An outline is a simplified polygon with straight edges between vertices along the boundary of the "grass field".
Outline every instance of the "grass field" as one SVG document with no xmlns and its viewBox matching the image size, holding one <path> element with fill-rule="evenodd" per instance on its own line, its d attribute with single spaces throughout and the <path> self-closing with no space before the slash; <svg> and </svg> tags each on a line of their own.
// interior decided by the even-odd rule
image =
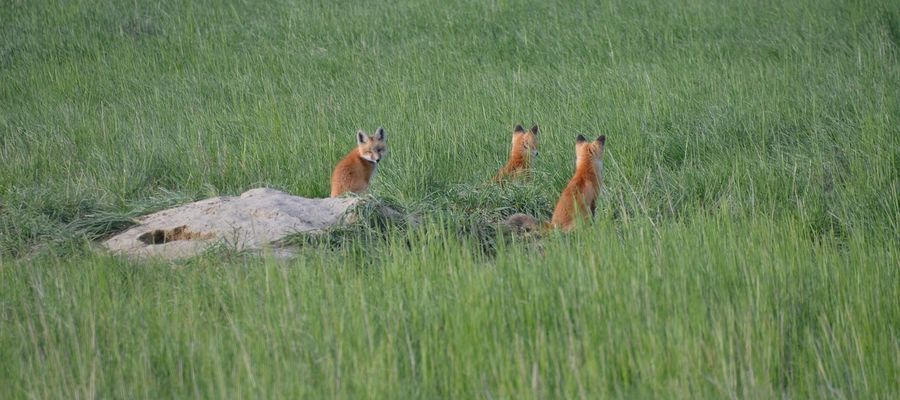
<svg viewBox="0 0 900 400">
<path fill-rule="evenodd" d="M 570 398 L 899 398 L 900 391 L 900 3 L 888 1 L 462 2 L 163 2 L 17 1 L 0 1 L 0 397 L 7 398 Z M 372 195 L 425 217 L 424 226 L 357 229 L 301 242 L 301 256 L 289 262 L 221 250 L 178 264 L 129 262 L 100 252 L 94 242 L 127 227 L 135 216 L 192 200 L 266 185 L 310 198 L 328 195 L 331 168 L 354 144 L 355 129 L 387 128 L 390 152 L 373 183 Z M 607 135 L 605 189 L 593 224 L 535 241 L 505 234 L 497 223 L 515 211 L 546 218 L 573 169 L 574 137 Z M 535 122 L 543 129 L 534 179 L 502 188 L 486 184 L 508 154 L 511 127 Z"/>
</svg>

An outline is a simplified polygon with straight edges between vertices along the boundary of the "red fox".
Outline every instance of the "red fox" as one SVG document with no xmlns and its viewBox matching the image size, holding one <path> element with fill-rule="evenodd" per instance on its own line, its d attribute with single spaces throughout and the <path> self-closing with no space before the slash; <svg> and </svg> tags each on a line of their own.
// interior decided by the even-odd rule
<svg viewBox="0 0 900 400">
<path fill-rule="evenodd" d="M 507 178 L 515 178 L 528 171 L 532 158 L 538 156 L 538 142 L 537 138 L 538 130 L 538 126 L 534 125 L 529 132 L 526 132 L 521 125 L 517 125 L 514 130 L 512 138 L 512 147 L 509 159 L 506 165 L 500 169 L 493 179 L 495 182 L 500 182 Z"/>
<path fill-rule="evenodd" d="M 379 127 L 371 137 L 362 130 L 357 131 L 357 147 L 338 163 L 331 178 L 331 197 L 338 197 L 348 192 L 361 193 L 366 191 L 375 172 L 377 165 L 384 156 L 386 151 L 386 134 L 383 128 Z"/>
<path fill-rule="evenodd" d="M 574 227 L 578 219 L 589 220 L 594 214 L 597 199 L 602 183 L 603 158 L 606 136 L 601 134 L 596 141 L 589 142 L 582 134 L 576 138 L 576 172 L 562 192 L 554 210 L 551 220 L 542 226 L 532 217 L 525 214 L 514 214 L 508 218 L 507 223 L 513 228 L 524 231 L 533 231 L 540 227 L 546 230 L 557 228 L 567 232 Z"/>
</svg>

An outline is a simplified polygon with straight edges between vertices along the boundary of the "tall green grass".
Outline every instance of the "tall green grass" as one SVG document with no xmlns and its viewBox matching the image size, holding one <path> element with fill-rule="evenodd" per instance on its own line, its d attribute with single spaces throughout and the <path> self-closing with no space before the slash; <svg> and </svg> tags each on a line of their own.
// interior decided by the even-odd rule
<svg viewBox="0 0 900 400">
<path fill-rule="evenodd" d="M 614 2 L 267 2 L 3 2 L 0 7 L 0 385 L 10 397 L 718 397 L 827 397 L 888 398 L 900 396 L 900 255 L 900 67 L 900 5 L 876 1 Z M 298 238 L 300 257 L 287 262 L 220 251 L 175 265 L 135 263 L 105 255 L 93 242 L 128 226 L 134 217 L 178 203 L 265 185 L 308 197 L 326 196 L 331 168 L 353 145 L 356 128 L 388 130 L 390 153 L 373 183 L 372 193 L 426 219 L 422 226 L 348 230 L 321 239 Z M 574 136 L 607 134 L 605 185 L 594 225 L 536 240 L 510 237 L 496 223 L 515 211 L 546 218 L 573 168 Z M 486 184 L 507 155 L 512 125 L 535 122 L 542 127 L 535 179 L 500 189 Z"/>
<path fill-rule="evenodd" d="M 897 395 L 897 323 L 900 319 L 897 250 L 853 236 L 844 245 L 806 240 L 793 224 L 741 221 L 719 216 L 668 224 L 658 232 L 646 221 L 616 225 L 606 222 L 543 242 L 543 250 L 512 242 L 489 260 L 470 251 L 471 244 L 441 228 L 386 243 L 376 263 L 358 262 L 352 253 L 304 252 L 295 263 L 203 257 L 186 266 L 142 265 L 96 256 L 73 263 L 61 259 L 38 266 L 9 265 L 0 272 L 4 322 L 0 342 L 0 377 L 13 397 L 454 397 L 827 397 L 889 398 Z"/>
</svg>

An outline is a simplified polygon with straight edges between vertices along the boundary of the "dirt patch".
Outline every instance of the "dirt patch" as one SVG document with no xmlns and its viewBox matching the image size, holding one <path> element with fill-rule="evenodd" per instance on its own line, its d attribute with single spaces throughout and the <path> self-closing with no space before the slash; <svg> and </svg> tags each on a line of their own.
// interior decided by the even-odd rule
<svg viewBox="0 0 900 400">
<path fill-rule="evenodd" d="M 287 236 L 296 233 L 321 231 L 355 222 L 356 217 L 352 211 L 362 200 L 357 197 L 313 199 L 294 196 L 273 189 L 260 188 L 250 190 L 238 196 L 226 196 L 216 197 L 157 212 L 140 218 L 141 223 L 105 241 L 103 245 L 114 253 L 139 258 L 153 257 L 174 260 L 198 255 L 213 246 L 223 245 L 238 251 L 250 251 L 270 248 L 277 254 L 291 255 L 290 249 L 279 249 L 278 241 Z"/>
</svg>

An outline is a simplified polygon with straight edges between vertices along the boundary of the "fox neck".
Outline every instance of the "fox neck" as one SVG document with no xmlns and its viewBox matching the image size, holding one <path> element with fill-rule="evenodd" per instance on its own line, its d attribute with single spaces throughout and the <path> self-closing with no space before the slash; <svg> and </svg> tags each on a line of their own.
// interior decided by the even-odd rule
<svg viewBox="0 0 900 400">
<path fill-rule="evenodd" d="M 514 148 L 510 153 L 509 164 L 512 165 L 522 165 L 527 167 L 530 163 L 530 155 L 528 152 L 518 151 Z"/>
<path fill-rule="evenodd" d="M 576 162 L 576 175 L 580 174 L 587 176 L 592 177 L 592 181 L 600 181 L 602 177 L 603 167 L 603 160 L 594 160 L 590 158 L 579 158 Z"/>
<path fill-rule="evenodd" d="M 362 156 L 362 154 L 357 151 L 357 156 L 359 164 L 361 164 L 364 169 L 369 175 L 373 174 L 377 167 L 377 163 L 368 160 Z"/>
</svg>

